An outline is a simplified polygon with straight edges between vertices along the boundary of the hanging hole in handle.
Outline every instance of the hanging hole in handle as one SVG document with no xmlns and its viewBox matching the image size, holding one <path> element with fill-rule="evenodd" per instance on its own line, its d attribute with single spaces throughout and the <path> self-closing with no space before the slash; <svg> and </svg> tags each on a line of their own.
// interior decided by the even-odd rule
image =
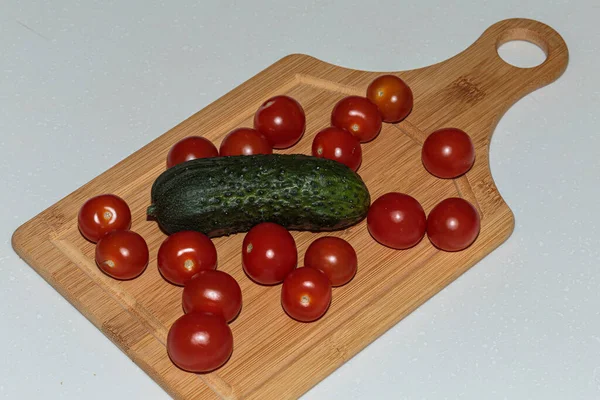
<svg viewBox="0 0 600 400">
<path fill-rule="evenodd" d="M 531 68 L 536 67 L 544 63 L 548 55 L 548 43 L 535 32 L 527 29 L 513 29 L 505 32 L 498 38 L 496 45 L 497 52 L 501 59 L 511 65 L 520 68 Z"/>
<path fill-rule="evenodd" d="M 512 40 L 501 45 L 497 50 L 500 57 L 509 64 L 521 68 L 530 68 L 535 67 L 543 63 L 547 59 L 546 55 L 540 47 L 530 42 L 522 40 Z"/>
</svg>

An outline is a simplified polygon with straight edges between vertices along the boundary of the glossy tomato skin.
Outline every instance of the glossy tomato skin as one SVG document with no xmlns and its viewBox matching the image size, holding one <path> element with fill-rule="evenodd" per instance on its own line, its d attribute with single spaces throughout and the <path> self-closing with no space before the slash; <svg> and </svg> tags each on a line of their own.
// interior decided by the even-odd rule
<svg viewBox="0 0 600 400">
<path fill-rule="evenodd" d="M 285 312 L 293 319 L 303 322 L 312 322 L 322 317 L 328 309 L 331 302 L 332 293 L 330 281 L 322 271 L 309 267 L 303 267 L 295 270 L 286 277 L 282 286 L 281 299 L 282 306 Z"/>
<path fill-rule="evenodd" d="M 432 174 L 440 178 L 455 178 L 466 173 L 473 166 L 475 159 L 475 152 L 473 144 L 468 134 L 459 129 L 453 128 L 443 128 L 430 134 L 424 143 L 422 149 L 422 161 L 426 169 Z"/>
<path fill-rule="evenodd" d="M 480 230 L 480 217 L 478 212 L 472 204 L 461 198 L 448 198 L 436 205 L 429 214 L 427 222 L 427 232 L 429 239 L 433 245 L 442 250 L 447 251 L 460 251 L 470 246 L 476 239 Z"/>
<path fill-rule="evenodd" d="M 403 193 L 391 192 L 380 196 L 371 206 L 367 215 L 367 223 L 368 229 L 373 238 L 385 246 L 396 249 L 406 249 L 415 246 L 424 236 L 426 229 L 426 216 L 422 207 L 418 201 L 412 197 Z"/>
<path fill-rule="evenodd" d="M 175 165 L 195 159 L 202 158 L 217 157 L 219 154 L 215 145 L 207 139 L 199 136 L 190 136 L 181 140 L 172 146 L 167 156 L 167 168 L 170 168 Z"/>
<path fill-rule="evenodd" d="M 149 260 L 149 251 L 145 240 L 138 234 L 132 231 L 126 230 L 108 232 L 97 242 L 95 253 L 95 259 L 99 268 L 108 275 L 116 279 L 123 280 L 127 280 L 132 279 L 140 275 L 145 269 Z"/>
<path fill-rule="evenodd" d="M 288 96 L 281 95 L 269 99 L 262 104 L 255 114 L 253 127 L 265 135 L 274 148 L 279 149 L 291 147 L 298 142 L 304 133 L 306 121 L 304 110 L 298 101 Z"/>
<path fill-rule="evenodd" d="M 400 121 L 406 118 L 412 109 L 413 105 L 413 93 L 409 86 L 401 79 L 394 75 L 382 75 L 372 81 L 367 90 L 367 98 L 373 102 L 379 108 L 384 122 L 395 123 Z"/>
<path fill-rule="evenodd" d="M 170 328 L 167 338 L 167 352 L 174 364 L 185 371 L 200 373 L 210 372 L 220 367 L 227 362 L 233 351 L 233 336 L 230 328 L 223 317 L 219 315 L 197 312 L 182 315 Z"/>
<path fill-rule="evenodd" d="M 317 269 L 326 274 L 329 279 L 332 286 L 341 286 L 349 282 L 356 274 L 358 263 L 357 255 L 353 247 L 345 240 L 337 237 L 329 236 L 324 236 L 312 242 L 307 249 L 305 254 L 304 261 L 305 267 L 309 267 Z"/>
<path fill-rule="evenodd" d="M 205 234 L 194 231 L 181 231 L 170 235 L 163 242 L 158 250 L 157 259 L 158 268 L 163 277 L 168 281 L 176 285 L 183 286 L 190 279 L 199 272 L 203 270 L 212 270 L 216 268 L 217 264 L 217 251 L 212 241 Z"/>
<path fill-rule="evenodd" d="M 90 241 L 95 243 L 103 236 L 107 233 L 116 230 L 128 230 L 131 225 L 131 212 L 126 202 L 121 198 L 112 194 L 105 194 L 93 197 L 87 200 L 80 209 L 78 215 L 78 227 L 83 236 Z"/>
<path fill-rule="evenodd" d="M 376 105 L 365 97 L 357 96 L 348 96 L 339 101 L 334 107 L 332 111 L 331 120 L 332 125 L 348 131 L 360 140 L 360 142 L 368 142 L 374 139 L 380 132 L 382 125 L 382 117 Z"/>
<path fill-rule="evenodd" d="M 331 159 L 343 163 L 356 172 L 361 163 L 362 157 L 362 151 L 360 142 L 357 138 L 347 131 L 343 129 L 335 127 L 329 127 L 320 131 L 314 138 L 312 146 L 312 156 Z"/>
<path fill-rule="evenodd" d="M 242 251 L 242 262 L 243 268 L 247 275 L 257 283 L 265 285 L 271 285 L 281 283 L 284 279 L 297 265 L 297 250 L 295 242 L 291 234 L 282 226 L 274 223 L 264 222 L 253 227 L 244 237 Z"/>
<path fill-rule="evenodd" d="M 220 155 L 223 156 L 247 155 L 262 154 L 273 154 L 273 149 L 267 138 L 263 134 L 256 130 L 251 128 L 238 128 L 230 132 L 223 140 L 220 146 Z"/>
<path fill-rule="evenodd" d="M 196 312 L 204 312 L 221 315 L 229 324 L 239 313 L 242 306 L 242 293 L 239 285 L 235 279 L 230 275 L 222 271 L 216 270 L 202 270 L 196 274 L 193 278 L 187 281 L 183 290 L 182 299 L 183 308 L 185 313 Z"/>
</svg>

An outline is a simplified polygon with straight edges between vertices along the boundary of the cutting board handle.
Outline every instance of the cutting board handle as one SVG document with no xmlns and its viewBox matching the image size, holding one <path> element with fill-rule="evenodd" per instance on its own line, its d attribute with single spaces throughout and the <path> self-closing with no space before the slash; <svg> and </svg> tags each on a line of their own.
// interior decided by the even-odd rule
<svg viewBox="0 0 600 400">
<path fill-rule="evenodd" d="M 567 46 L 561 35 L 549 26 L 534 20 L 515 18 L 497 22 L 484 31 L 475 42 L 462 52 L 443 62 L 416 70 L 399 72 L 413 88 L 415 103 L 412 114 L 406 119 L 426 134 L 445 126 L 457 127 L 469 133 L 476 144 L 487 148 L 496 125 L 504 113 L 521 98 L 537 89 L 554 81 L 565 71 L 569 58 Z M 523 68 L 512 65 L 502 59 L 498 53 L 498 48 L 503 44 L 513 40 L 524 40 L 537 45 L 546 53 L 546 59 L 539 65 L 528 68 Z M 423 81 L 424 75 L 428 77 L 427 81 Z"/>
<path fill-rule="evenodd" d="M 527 19 L 514 18 L 501 21 L 489 27 L 475 43 L 474 47 L 484 47 L 489 51 L 493 51 L 496 58 L 504 64 L 504 68 L 512 69 L 516 77 L 525 74 L 537 77 L 536 83 L 542 86 L 551 83 L 563 73 L 568 63 L 568 50 L 565 42 L 558 32 L 549 26 L 538 21 Z M 540 47 L 546 55 L 546 60 L 539 65 L 528 68 L 517 67 L 506 62 L 498 55 L 497 50 L 501 45 L 514 40 L 521 40 L 530 42 Z"/>
<path fill-rule="evenodd" d="M 553 82 L 560 77 L 567 67 L 569 58 L 567 45 L 559 33 L 548 25 L 535 20 L 515 18 L 497 22 L 488 28 L 472 46 L 459 56 L 465 55 L 471 60 L 477 59 L 490 61 L 478 73 L 480 77 L 495 76 L 494 85 L 490 87 L 489 94 L 493 102 L 491 108 L 495 110 L 489 116 L 484 116 L 481 108 L 477 104 L 473 104 L 471 111 L 487 121 L 485 128 L 470 131 L 475 135 L 474 139 L 482 143 L 489 143 L 497 123 L 506 110 L 521 98 L 537 89 Z M 512 65 L 502 59 L 498 52 L 498 48 L 504 44 L 514 40 L 521 40 L 530 42 L 540 47 L 546 55 L 546 59 L 539 65 L 525 68 Z"/>
</svg>

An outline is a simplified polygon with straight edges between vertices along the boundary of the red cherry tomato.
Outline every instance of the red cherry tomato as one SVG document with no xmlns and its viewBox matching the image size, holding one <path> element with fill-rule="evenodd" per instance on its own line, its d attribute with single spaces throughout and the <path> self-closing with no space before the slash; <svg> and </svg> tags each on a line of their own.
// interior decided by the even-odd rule
<svg viewBox="0 0 600 400">
<path fill-rule="evenodd" d="M 124 280 L 132 279 L 140 275 L 145 269 L 149 260 L 149 251 L 145 240 L 138 234 L 132 231 L 125 230 L 109 232 L 98 241 L 95 251 L 95 259 L 99 268 L 107 274 L 115 279 Z"/>
<path fill-rule="evenodd" d="M 219 315 L 197 312 L 182 315 L 171 327 L 167 337 L 167 351 L 170 358 L 177 367 L 190 372 L 201 373 L 212 371 L 226 363 L 233 351 L 233 336 L 230 328 L 223 317 Z"/>
<path fill-rule="evenodd" d="M 382 125 L 382 117 L 376 105 L 367 98 L 358 96 L 348 96 L 341 100 L 334 106 L 331 117 L 331 122 L 333 126 L 347 130 L 355 136 L 362 142 L 368 142 L 375 138 L 380 132 Z"/>
<path fill-rule="evenodd" d="M 445 128 L 436 131 L 429 135 L 425 141 L 422 148 L 422 161 L 426 169 L 432 174 L 440 178 L 455 178 L 467 172 L 473 166 L 475 158 L 475 150 L 469 135 L 460 129 L 452 128 Z"/>
<path fill-rule="evenodd" d="M 459 251 L 465 249 L 473 243 L 479 234 L 480 228 L 480 217 L 478 212 L 472 204 L 461 198 L 449 198 L 444 200 L 434 207 L 430 213 L 427 220 L 427 233 L 432 244 L 442 250 L 449 251 Z"/>
<path fill-rule="evenodd" d="M 241 309 L 242 305 L 242 293 L 239 285 L 235 279 L 230 275 L 222 271 L 214 270 L 202 270 L 186 283 L 183 292 L 182 298 L 183 308 L 185 313 L 196 312 L 205 312 L 213 314 L 218 314 L 224 317 L 227 322 L 231 321 L 237 316 Z"/>
<path fill-rule="evenodd" d="M 325 236 L 314 241 L 310 244 L 305 253 L 304 262 L 305 267 L 311 267 L 319 270 L 325 273 L 329 279 L 332 286 L 341 286 L 349 282 L 354 276 L 357 270 L 357 255 L 353 247 L 346 241 L 340 238 L 331 236 Z"/>
<path fill-rule="evenodd" d="M 362 151 L 360 142 L 357 138 L 347 131 L 343 129 L 335 127 L 329 127 L 320 131 L 314 138 L 312 146 L 312 152 L 313 156 L 335 160 L 344 164 L 356 172 L 362 160 Z"/>
<path fill-rule="evenodd" d="M 373 102 L 379 108 L 384 122 L 394 123 L 403 120 L 410 112 L 413 106 L 413 95 L 411 89 L 403 80 L 396 76 L 392 75 L 382 75 L 372 81 L 367 90 L 367 98 Z"/>
<path fill-rule="evenodd" d="M 415 246 L 423 237 L 426 230 L 426 216 L 422 207 L 418 201 L 411 196 L 401 193 L 391 192 L 379 197 L 371 206 L 368 212 L 367 219 L 368 230 L 375 240 L 384 245 L 396 249 L 405 249 Z"/>
<path fill-rule="evenodd" d="M 242 256 L 242 262 L 244 270 L 251 279 L 260 284 L 269 285 L 280 283 L 297 266 L 297 250 L 295 242 L 291 234 L 283 227 L 275 223 L 265 222 L 254 226 L 246 235 L 243 241 Z"/>
<path fill-rule="evenodd" d="M 215 145 L 207 139 L 197 136 L 191 136 L 183 139 L 176 143 L 170 150 L 167 157 L 167 168 L 171 168 L 173 166 L 183 162 L 195 159 L 202 158 L 217 157 L 219 154 Z"/>
<path fill-rule="evenodd" d="M 264 102 L 259 108 L 255 114 L 254 121 L 254 128 L 264 134 L 268 139 L 274 148 L 278 149 L 290 147 L 298 142 L 303 134 L 305 129 L 305 113 L 299 102 L 292 98 L 287 96 L 276 96 Z"/>
<path fill-rule="evenodd" d="M 220 146 L 220 155 L 223 156 L 247 155 L 262 154 L 272 154 L 273 149 L 266 136 L 254 129 L 250 128 L 239 128 L 230 132 L 223 140 Z"/>
<path fill-rule="evenodd" d="M 295 270 L 286 277 L 282 286 L 281 299 L 282 306 L 285 312 L 293 319 L 303 322 L 309 322 L 317 320 L 325 314 L 331 302 L 332 293 L 330 281 L 324 273 L 314 268 L 304 267 Z"/>
<path fill-rule="evenodd" d="M 203 270 L 212 270 L 216 268 L 217 264 L 217 252 L 212 240 L 202 233 L 194 231 L 181 231 L 168 236 L 163 242 L 158 250 L 157 259 L 158 268 L 164 278 L 173 284 L 182 286 L 190 279 L 199 272 Z"/>
<path fill-rule="evenodd" d="M 114 230 L 126 230 L 130 228 L 131 224 L 131 212 L 126 202 L 118 196 L 110 194 L 103 194 L 87 200 L 80 209 L 78 215 L 78 226 L 80 231 L 85 238 L 95 243 L 105 234 Z"/>
</svg>

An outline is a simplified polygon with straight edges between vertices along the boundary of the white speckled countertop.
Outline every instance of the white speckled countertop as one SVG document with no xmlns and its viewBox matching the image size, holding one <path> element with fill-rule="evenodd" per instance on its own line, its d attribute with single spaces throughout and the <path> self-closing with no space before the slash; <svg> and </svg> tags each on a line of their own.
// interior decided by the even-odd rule
<svg viewBox="0 0 600 400">
<path fill-rule="evenodd" d="M 344 66 L 375 71 L 411 69 L 441 61 L 466 48 L 492 23 L 508 17 L 533 18 L 553 26 L 568 42 L 571 60 L 566 73 L 556 82 L 528 96 L 509 110 L 496 129 L 491 150 L 492 173 L 502 194 L 516 215 L 516 228 L 510 240 L 305 395 L 307 399 L 356 398 L 461 399 L 600 399 L 600 140 L 598 116 L 600 112 L 600 30 L 598 1 L 545 1 L 461 2 L 460 8 L 445 1 L 312 1 L 199 2 L 195 1 L 47 1 L 21 2 L 4 0 L 0 7 L 0 235 L 0 398 L 17 399 L 166 399 L 168 395 L 12 251 L 9 237 L 19 225 L 242 82 L 289 53 L 305 53 Z M 518 45 L 507 45 L 502 52 L 525 62 L 539 62 L 539 53 Z"/>
</svg>

